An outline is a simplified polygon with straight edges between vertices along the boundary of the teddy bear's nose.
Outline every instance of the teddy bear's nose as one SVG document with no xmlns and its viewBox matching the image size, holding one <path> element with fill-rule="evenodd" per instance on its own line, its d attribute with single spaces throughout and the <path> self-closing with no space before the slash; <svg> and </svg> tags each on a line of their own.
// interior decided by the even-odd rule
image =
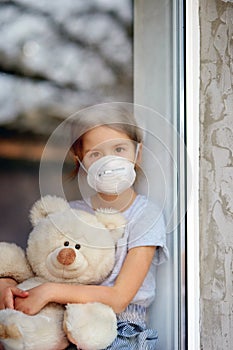
<svg viewBox="0 0 233 350">
<path fill-rule="evenodd" d="M 58 262 L 64 265 L 69 265 L 73 263 L 76 257 L 76 255 L 75 251 L 71 248 L 63 248 L 59 253 L 57 257 Z"/>
</svg>

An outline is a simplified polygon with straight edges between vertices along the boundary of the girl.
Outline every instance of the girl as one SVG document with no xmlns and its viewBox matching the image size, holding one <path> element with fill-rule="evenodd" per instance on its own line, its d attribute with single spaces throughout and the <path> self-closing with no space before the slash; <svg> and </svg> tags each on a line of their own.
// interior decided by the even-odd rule
<svg viewBox="0 0 233 350">
<path fill-rule="evenodd" d="M 70 205 L 74 208 L 85 210 L 93 213 L 97 208 L 112 208 L 122 212 L 127 220 L 127 226 L 123 237 L 119 239 L 116 251 L 116 260 L 114 268 L 109 277 L 99 286 L 90 285 L 80 286 L 63 284 L 47 283 L 32 289 L 27 292 L 22 292 L 15 287 L 15 282 L 10 279 L 0 280 L 0 287 L 2 291 L 0 299 L 0 308 L 13 307 L 31 315 L 35 314 L 49 302 L 54 302 L 63 304 L 72 303 L 100 302 L 110 305 L 117 314 L 118 322 L 118 335 L 115 341 L 106 349 L 132 349 L 136 350 L 155 349 L 158 337 L 156 330 L 149 329 L 146 323 L 147 310 L 155 295 L 155 267 L 166 259 L 168 255 L 165 240 L 165 227 L 163 218 L 157 206 L 149 201 L 146 197 L 137 193 L 134 186 L 142 155 L 142 134 L 134 119 L 133 115 L 120 104 L 98 106 L 94 109 L 87 109 L 84 115 L 80 115 L 72 121 L 74 135 L 79 138 L 72 143 L 72 150 L 76 164 L 76 172 L 79 176 L 80 188 L 83 199 L 71 202 Z"/>
</svg>

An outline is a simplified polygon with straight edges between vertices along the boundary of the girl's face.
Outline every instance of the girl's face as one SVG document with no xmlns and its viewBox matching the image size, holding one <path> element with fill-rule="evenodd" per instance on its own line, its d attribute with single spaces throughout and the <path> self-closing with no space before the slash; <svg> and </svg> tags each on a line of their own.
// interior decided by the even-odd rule
<svg viewBox="0 0 233 350">
<path fill-rule="evenodd" d="M 112 129 L 106 126 L 99 126 L 87 132 L 83 137 L 83 159 L 82 161 L 86 169 L 88 169 L 92 163 L 104 156 L 113 155 L 123 157 L 133 162 L 135 161 L 136 142 L 132 141 L 126 133 L 116 130 Z"/>
</svg>

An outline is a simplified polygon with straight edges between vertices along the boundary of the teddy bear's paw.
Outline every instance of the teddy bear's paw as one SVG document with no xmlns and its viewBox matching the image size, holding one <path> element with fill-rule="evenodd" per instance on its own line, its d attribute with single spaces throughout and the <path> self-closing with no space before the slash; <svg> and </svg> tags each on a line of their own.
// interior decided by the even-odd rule
<svg viewBox="0 0 233 350">
<path fill-rule="evenodd" d="M 18 339 L 22 337 L 22 336 L 18 328 L 15 324 L 3 325 L 5 324 L 0 324 L 0 338 L 3 339 Z"/>
<path fill-rule="evenodd" d="M 64 329 L 66 333 L 69 340 L 73 343 L 79 348 L 83 349 L 94 350 L 104 349 L 111 344 L 117 335 L 117 325 L 116 316 L 112 309 L 108 306 L 100 303 L 89 303 L 85 304 L 68 304 L 66 307 L 66 311 L 64 321 Z"/>
</svg>

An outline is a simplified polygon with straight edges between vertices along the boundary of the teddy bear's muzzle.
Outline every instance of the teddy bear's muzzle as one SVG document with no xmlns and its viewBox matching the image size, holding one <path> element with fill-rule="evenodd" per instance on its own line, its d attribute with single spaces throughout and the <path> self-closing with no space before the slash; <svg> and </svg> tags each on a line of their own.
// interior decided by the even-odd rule
<svg viewBox="0 0 233 350">
<path fill-rule="evenodd" d="M 61 250 L 57 256 L 57 259 L 60 264 L 65 265 L 71 265 L 74 261 L 76 257 L 76 255 L 75 251 L 71 248 L 65 248 Z"/>
</svg>

